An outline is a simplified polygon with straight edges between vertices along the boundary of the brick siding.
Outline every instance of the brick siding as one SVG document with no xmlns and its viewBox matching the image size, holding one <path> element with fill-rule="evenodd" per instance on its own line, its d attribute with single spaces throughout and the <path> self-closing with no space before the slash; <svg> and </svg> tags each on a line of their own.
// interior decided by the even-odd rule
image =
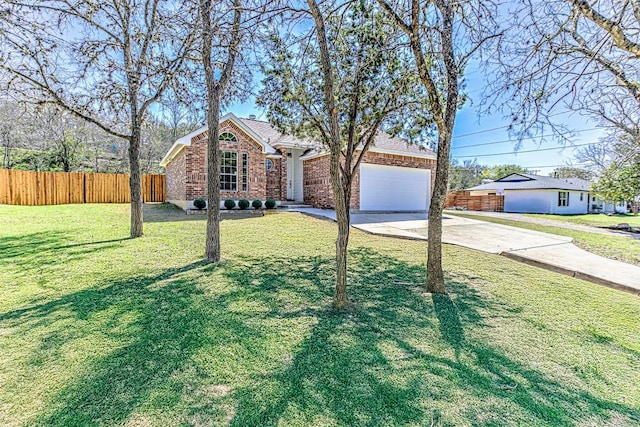
<svg viewBox="0 0 640 427">
<path fill-rule="evenodd" d="M 237 142 L 220 141 L 220 151 L 237 152 L 238 180 L 237 191 L 221 191 L 221 199 L 268 199 L 285 200 L 287 192 L 287 150 L 283 148 L 279 150 L 282 158 L 271 158 L 274 165 L 272 171 L 266 171 L 266 155 L 262 153 L 262 147 L 248 135 L 231 121 L 226 121 L 220 125 L 220 133 L 229 132 L 236 136 Z M 207 135 L 206 131 L 192 138 L 191 146 L 187 146 L 166 166 L 167 184 L 167 201 L 191 201 L 199 197 L 206 197 L 207 189 L 206 157 Z M 329 155 L 304 161 L 303 176 L 303 196 L 305 202 L 320 208 L 333 208 L 333 195 L 329 173 Z M 431 170 L 431 189 L 433 190 L 435 179 L 435 160 L 399 155 L 367 152 L 362 163 L 427 169 Z M 352 185 L 351 209 L 359 209 L 360 189 L 359 173 L 355 173 Z M 241 175 L 242 171 L 242 153 L 248 154 L 248 191 L 242 191 Z"/>
<path fill-rule="evenodd" d="M 330 164 L 328 155 L 304 161 L 304 201 L 312 206 L 320 208 L 333 208 L 333 192 L 331 186 L 329 168 Z M 435 181 L 435 175 L 436 161 L 433 159 L 427 159 L 390 154 L 367 152 L 364 157 L 362 163 L 368 163 L 380 165 L 427 169 L 431 170 L 431 194 Z M 350 204 L 350 209 L 359 209 L 360 195 L 360 176 L 358 171 L 354 176 L 352 184 L 352 192 Z"/>
<path fill-rule="evenodd" d="M 171 201 L 186 201 L 186 154 L 184 148 L 166 167 L 166 200 Z"/>
<path fill-rule="evenodd" d="M 266 197 L 278 200 L 285 200 L 286 196 L 287 168 L 287 153 L 286 149 L 280 149 L 279 151 L 282 156 L 281 158 L 270 158 L 274 166 L 272 170 L 266 172 L 267 181 L 266 190 Z"/>
<path fill-rule="evenodd" d="M 230 151 L 237 153 L 237 174 L 238 178 L 237 191 L 221 191 L 221 200 L 230 199 L 258 199 L 265 200 L 267 196 L 267 177 L 265 163 L 266 155 L 262 153 L 262 147 L 231 121 L 227 121 L 221 124 L 219 133 L 229 132 L 236 136 L 237 142 L 220 141 L 220 152 Z M 206 197 L 207 189 L 206 157 L 208 132 L 206 131 L 192 138 L 191 145 L 185 148 L 186 154 L 185 176 L 186 186 L 186 200 L 192 200 L 199 197 Z M 242 173 L 242 153 L 248 154 L 248 191 L 242 191 L 241 177 Z"/>
<path fill-rule="evenodd" d="M 329 170 L 330 166 L 329 155 L 324 156 L 304 161 L 303 164 L 303 196 L 304 202 L 318 208 L 333 208 L 333 193 L 331 185 Z"/>
</svg>

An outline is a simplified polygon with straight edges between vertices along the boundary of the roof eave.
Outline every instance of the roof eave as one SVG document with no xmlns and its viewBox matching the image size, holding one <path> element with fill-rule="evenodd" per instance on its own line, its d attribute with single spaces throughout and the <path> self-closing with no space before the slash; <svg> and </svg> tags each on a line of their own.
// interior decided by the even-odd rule
<svg viewBox="0 0 640 427">
<path fill-rule="evenodd" d="M 167 153 L 160 162 L 160 166 L 166 167 L 184 146 L 191 146 L 192 138 L 199 135 L 208 130 L 208 126 L 204 126 L 176 140 Z M 255 140 L 262 146 L 262 154 L 273 154 L 277 152 L 272 146 L 267 143 L 257 134 L 247 126 L 236 116 L 232 113 L 228 113 L 220 118 L 219 124 L 227 120 L 231 120 L 246 133 Z"/>
<path fill-rule="evenodd" d="M 299 144 L 301 143 L 280 142 L 276 142 L 271 144 L 273 147 L 278 148 L 295 148 L 306 149 L 315 147 L 318 144 L 311 143 Z"/>
<path fill-rule="evenodd" d="M 379 148 L 372 147 L 367 151 L 370 152 L 384 154 L 391 154 L 405 157 L 409 157 L 420 158 L 425 159 L 436 160 L 436 155 L 429 153 L 413 153 L 396 150 L 383 149 Z M 309 160 L 325 156 L 331 153 L 328 151 L 324 151 L 317 153 L 300 157 L 303 160 Z"/>
<path fill-rule="evenodd" d="M 221 117 L 219 123 L 223 123 L 224 121 L 229 120 L 233 121 L 236 125 L 255 140 L 262 146 L 262 154 L 272 154 L 276 152 L 275 148 L 273 147 L 262 138 L 236 116 L 232 113 L 228 113 Z"/>
<path fill-rule="evenodd" d="M 374 147 L 369 148 L 369 152 L 379 153 L 384 154 L 392 154 L 407 157 L 411 157 L 428 159 L 435 160 L 437 157 L 435 153 L 415 153 L 397 150 L 394 150 L 378 148 L 374 146 Z"/>
<path fill-rule="evenodd" d="M 160 162 L 159 165 L 162 167 L 166 167 L 175 157 L 186 145 L 186 144 L 176 141 L 172 146 L 170 149 Z"/>
</svg>

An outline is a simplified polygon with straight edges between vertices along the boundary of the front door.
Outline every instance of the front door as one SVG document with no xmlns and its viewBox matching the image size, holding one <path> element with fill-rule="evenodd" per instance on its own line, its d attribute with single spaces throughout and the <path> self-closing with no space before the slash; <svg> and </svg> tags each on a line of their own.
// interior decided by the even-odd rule
<svg viewBox="0 0 640 427">
<path fill-rule="evenodd" d="M 296 149 L 290 149 L 287 154 L 287 200 L 298 201 L 303 201 L 303 163 L 300 157 L 304 150 Z"/>
<path fill-rule="evenodd" d="M 291 149 L 287 154 L 287 200 L 295 200 L 295 187 L 294 183 L 295 171 L 295 163 L 292 151 Z"/>
</svg>

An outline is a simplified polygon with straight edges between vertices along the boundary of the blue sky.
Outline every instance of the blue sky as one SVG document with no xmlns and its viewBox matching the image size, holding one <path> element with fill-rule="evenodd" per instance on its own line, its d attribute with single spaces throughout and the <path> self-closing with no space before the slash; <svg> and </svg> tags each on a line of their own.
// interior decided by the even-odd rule
<svg viewBox="0 0 640 427">
<path fill-rule="evenodd" d="M 586 144 L 597 143 L 599 138 L 604 134 L 604 130 L 595 123 L 559 104 L 552 113 L 557 124 L 564 125 L 573 132 L 570 142 L 563 145 L 554 138 L 549 130 L 534 137 L 523 139 L 517 151 L 515 148 L 517 140 L 506 131 L 509 123 L 501 114 L 480 116 L 477 108 L 484 84 L 481 74 L 476 70 L 470 70 L 467 81 L 468 93 L 471 100 L 458 112 L 452 145 L 452 157 L 461 162 L 476 159 L 479 164 L 490 166 L 505 164 L 517 164 L 530 169 L 541 175 L 548 175 L 557 167 L 569 164 L 580 167 L 574 156 L 575 151 Z M 266 116 L 262 110 L 255 105 L 255 100 L 252 96 L 247 102 L 231 105 L 225 112 L 232 112 L 241 118 L 254 114 L 259 119 L 266 120 Z"/>
</svg>

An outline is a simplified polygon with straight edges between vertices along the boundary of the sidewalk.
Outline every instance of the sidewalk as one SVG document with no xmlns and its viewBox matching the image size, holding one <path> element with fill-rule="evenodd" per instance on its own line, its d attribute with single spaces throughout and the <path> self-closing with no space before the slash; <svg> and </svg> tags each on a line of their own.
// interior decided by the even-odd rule
<svg viewBox="0 0 640 427">
<path fill-rule="evenodd" d="M 444 214 L 443 219 L 443 242 L 489 253 L 498 254 L 522 262 L 574 277 L 640 295 L 640 267 L 598 256 L 574 246 L 570 237 L 561 236 Z M 427 232 L 428 222 L 424 213 L 390 213 L 388 214 L 352 214 L 352 226 L 372 234 L 420 240 L 427 240 Z M 335 221 L 335 212 L 331 210 L 304 208 L 297 211 L 314 216 L 327 218 Z"/>
</svg>

